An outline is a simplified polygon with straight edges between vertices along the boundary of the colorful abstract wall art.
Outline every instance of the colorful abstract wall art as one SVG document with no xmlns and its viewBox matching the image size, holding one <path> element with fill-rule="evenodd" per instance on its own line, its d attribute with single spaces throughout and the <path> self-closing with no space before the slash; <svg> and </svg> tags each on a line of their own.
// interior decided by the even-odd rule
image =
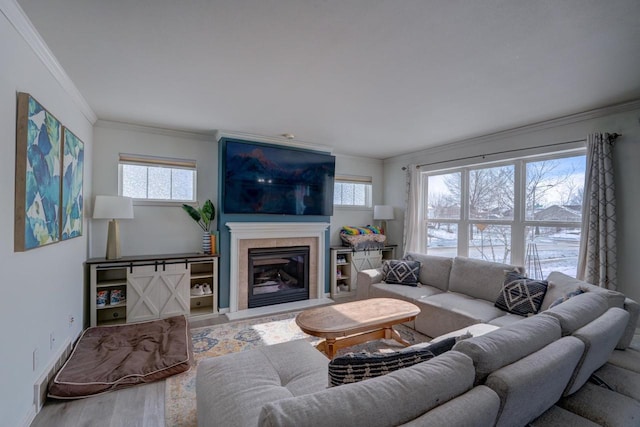
<svg viewBox="0 0 640 427">
<path fill-rule="evenodd" d="M 83 188 L 84 144 L 28 93 L 18 93 L 17 106 L 15 202 L 14 251 L 21 252 L 83 235 Z"/>
<path fill-rule="evenodd" d="M 61 123 L 33 98 L 29 94 L 19 93 L 18 97 L 16 157 L 16 174 L 14 244 L 16 251 L 24 251 L 60 241 L 60 226 L 61 140 Z"/>
<path fill-rule="evenodd" d="M 61 218 L 62 222 L 61 231 L 61 236 L 62 240 L 70 239 L 82 235 L 83 217 L 83 177 L 84 155 L 84 143 L 65 127 L 63 129 L 63 144 L 62 181 L 61 193 L 62 199 L 62 209 Z"/>
</svg>

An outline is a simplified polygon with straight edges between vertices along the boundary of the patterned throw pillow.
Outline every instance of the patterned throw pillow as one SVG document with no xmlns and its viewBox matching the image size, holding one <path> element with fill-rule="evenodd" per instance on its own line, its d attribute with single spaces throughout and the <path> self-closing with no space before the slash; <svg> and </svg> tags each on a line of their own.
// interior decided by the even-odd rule
<svg viewBox="0 0 640 427">
<path fill-rule="evenodd" d="M 417 286 L 418 284 L 421 263 L 419 261 L 403 260 L 387 260 L 383 262 L 382 271 L 383 279 L 386 283 L 413 286 Z"/>
<path fill-rule="evenodd" d="M 367 352 L 351 353 L 334 358 L 329 364 L 329 387 L 356 382 L 371 378 L 378 377 L 402 368 L 412 366 L 437 356 L 451 349 L 459 338 L 452 337 L 426 347 L 416 348 L 411 348 L 391 353 L 371 353 Z"/>
<path fill-rule="evenodd" d="M 496 307 L 513 314 L 524 316 L 538 313 L 547 290 L 548 285 L 548 281 L 529 279 L 515 271 L 511 271 L 506 273 L 504 284 L 498 297 L 495 303 Z"/>
</svg>

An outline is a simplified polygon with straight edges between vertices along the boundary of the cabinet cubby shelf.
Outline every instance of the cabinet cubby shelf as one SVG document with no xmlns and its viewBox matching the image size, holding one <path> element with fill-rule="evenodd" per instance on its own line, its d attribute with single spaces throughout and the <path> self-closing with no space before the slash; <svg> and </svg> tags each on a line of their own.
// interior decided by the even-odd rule
<svg viewBox="0 0 640 427">
<path fill-rule="evenodd" d="M 96 286 L 99 288 L 105 288 L 121 286 L 126 286 L 126 280 L 109 280 L 105 281 L 100 281 Z"/>
<path fill-rule="evenodd" d="M 119 308 L 126 307 L 126 304 L 124 303 L 120 304 L 114 305 L 108 305 L 100 307 L 96 307 L 97 310 L 102 310 L 115 309 Z"/>
<path fill-rule="evenodd" d="M 355 251 L 351 248 L 340 246 L 331 247 L 331 298 L 341 298 L 355 296 L 357 288 L 357 276 L 358 272 L 366 269 L 379 268 L 384 259 L 393 259 L 395 256 L 395 246 L 391 245 L 378 250 Z"/>
</svg>

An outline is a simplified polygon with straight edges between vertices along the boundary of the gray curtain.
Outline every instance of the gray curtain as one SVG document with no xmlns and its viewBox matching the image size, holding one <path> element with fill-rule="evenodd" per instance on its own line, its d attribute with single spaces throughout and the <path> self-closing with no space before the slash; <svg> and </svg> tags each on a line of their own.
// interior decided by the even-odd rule
<svg viewBox="0 0 640 427">
<path fill-rule="evenodd" d="M 596 133 L 588 135 L 587 146 L 587 162 L 585 174 L 585 182 L 582 213 L 581 243 L 579 255 L 577 278 L 604 288 L 615 290 L 617 282 L 616 225 L 616 208 L 613 165 L 613 146 L 616 135 Z"/>
<path fill-rule="evenodd" d="M 416 164 L 412 164 L 407 167 L 406 174 L 406 197 L 404 223 L 403 245 L 404 253 L 409 251 L 416 252 L 420 252 L 423 248 L 424 233 L 420 216 L 420 172 Z"/>
</svg>

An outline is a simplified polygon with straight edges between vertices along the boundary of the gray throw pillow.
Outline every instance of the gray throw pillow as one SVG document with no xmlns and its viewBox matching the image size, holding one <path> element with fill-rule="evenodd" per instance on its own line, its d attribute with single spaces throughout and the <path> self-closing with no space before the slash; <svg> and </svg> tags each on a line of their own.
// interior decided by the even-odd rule
<svg viewBox="0 0 640 427">
<path fill-rule="evenodd" d="M 382 267 L 383 279 L 386 283 L 397 284 L 412 286 L 417 286 L 419 277 L 421 263 L 419 261 L 407 260 L 385 260 Z"/>
<path fill-rule="evenodd" d="M 554 301 L 549 305 L 548 309 L 552 308 L 566 301 L 574 296 L 580 295 L 581 294 L 587 292 L 587 290 L 582 288 L 580 288 L 576 290 L 568 293 L 559 298 Z"/>
<path fill-rule="evenodd" d="M 515 271 L 511 271 L 506 273 L 504 284 L 494 306 L 510 313 L 525 316 L 538 313 L 548 287 L 548 281 L 530 279 Z"/>
</svg>

